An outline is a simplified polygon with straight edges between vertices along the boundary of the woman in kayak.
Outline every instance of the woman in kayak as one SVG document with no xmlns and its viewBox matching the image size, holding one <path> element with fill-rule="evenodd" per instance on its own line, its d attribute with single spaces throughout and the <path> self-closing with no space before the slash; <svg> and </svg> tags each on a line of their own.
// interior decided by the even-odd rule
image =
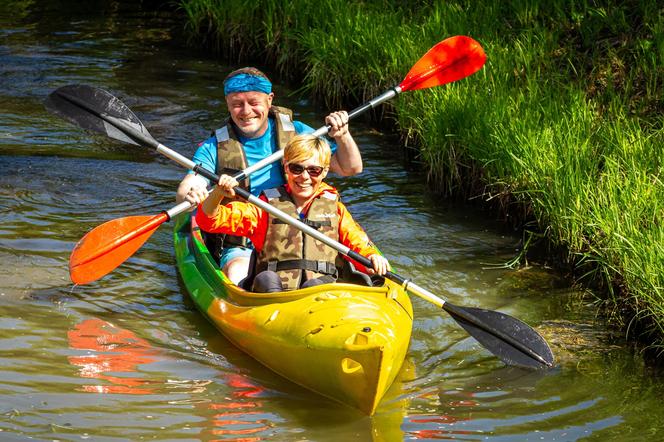
<svg viewBox="0 0 664 442">
<path fill-rule="evenodd" d="M 303 288 L 336 281 L 339 269 L 343 264 L 342 257 L 337 251 L 306 235 L 298 229 L 275 218 L 258 207 L 246 202 L 234 201 L 220 206 L 222 199 L 235 197 L 234 187 L 239 183 L 230 175 L 223 175 L 209 196 L 200 205 L 195 218 L 202 230 L 214 233 L 228 233 L 248 237 L 255 246 L 256 252 L 252 292 L 273 292 Z M 283 161 L 286 178 L 286 185 L 263 191 L 260 198 L 319 231 L 371 260 L 374 269 L 366 269 L 358 263 L 354 263 L 360 270 L 370 274 L 384 275 L 388 269 L 388 262 L 375 248 L 366 234 L 354 220 L 346 208 L 340 201 L 336 189 L 323 182 L 330 167 L 331 150 L 326 140 L 310 135 L 298 135 L 291 140 L 285 148 Z M 200 202 L 206 196 L 202 191 L 197 197 Z"/>
</svg>

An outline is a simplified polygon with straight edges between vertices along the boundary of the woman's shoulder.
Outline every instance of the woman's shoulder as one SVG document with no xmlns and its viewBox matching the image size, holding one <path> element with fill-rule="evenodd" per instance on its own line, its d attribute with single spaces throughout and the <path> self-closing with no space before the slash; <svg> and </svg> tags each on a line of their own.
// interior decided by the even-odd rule
<svg viewBox="0 0 664 442">
<path fill-rule="evenodd" d="M 330 185 L 324 182 L 322 182 L 318 191 L 319 195 L 319 196 L 328 198 L 333 199 L 338 199 L 339 195 L 337 189 Z"/>
</svg>

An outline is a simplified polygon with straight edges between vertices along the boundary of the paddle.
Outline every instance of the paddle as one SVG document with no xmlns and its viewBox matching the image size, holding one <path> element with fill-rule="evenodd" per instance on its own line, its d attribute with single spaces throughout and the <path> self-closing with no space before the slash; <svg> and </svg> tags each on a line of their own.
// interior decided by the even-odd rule
<svg viewBox="0 0 664 442">
<path fill-rule="evenodd" d="M 117 98 L 102 89 L 84 85 L 68 85 L 60 88 L 50 94 L 45 104 L 51 112 L 86 129 L 102 133 L 120 141 L 152 148 L 158 152 L 214 182 L 218 181 L 218 176 L 158 142 L 150 134 L 147 129 L 131 110 Z M 159 226 L 173 217 L 191 208 L 189 202 L 184 202 L 158 215 L 131 217 L 113 220 L 99 226 L 82 238 L 73 251 L 70 260 L 70 277 L 75 284 L 83 284 L 91 282 L 109 273 L 134 254 Z M 349 119 L 357 116 L 404 91 L 422 89 L 446 84 L 466 77 L 478 71 L 483 65 L 486 59 L 483 49 L 475 40 L 464 36 L 455 36 L 439 42 L 418 60 L 401 83 L 350 112 Z M 255 171 L 283 157 L 283 151 L 279 150 L 235 175 L 235 179 L 241 181 Z M 329 127 L 322 127 L 313 133 L 319 137 L 327 133 Z"/>
<path fill-rule="evenodd" d="M 60 88 L 51 93 L 45 102 L 46 108 L 57 115 L 85 129 L 95 131 L 124 142 L 149 147 L 177 162 L 181 165 L 209 179 L 213 176 L 206 170 L 185 157 L 167 148 L 152 137 L 147 129 L 131 110 L 117 98 L 101 89 L 85 85 L 68 85 Z M 485 64 L 486 56 L 480 44 L 471 38 L 464 36 L 454 36 L 439 42 L 423 55 L 411 69 L 401 83 L 353 110 L 348 113 L 349 120 L 404 92 L 444 85 L 464 78 L 478 71 Z M 240 182 L 252 173 L 282 158 L 283 150 L 278 151 L 252 165 L 234 176 Z M 324 126 L 312 133 L 316 136 L 326 135 L 330 126 Z"/>
<path fill-rule="evenodd" d="M 544 368 L 553 366 L 553 355 L 546 341 L 533 329 L 523 322 L 504 313 L 478 308 L 456 306 L 446 301 L 404 277 L 388 271 L 385 277 L 403 286 L 405 290 L 445 310 L 472 336 L 486 348 L 507 364 L 533 368 Z M 330 238 L 299 220 L 292 217 L 240 187 L 235 187 L 236 194 L 282 221 L 292 226 L 370 269 L 373 266 L 371 260 L 355 252 L 348 247 Z"/>
</svg>

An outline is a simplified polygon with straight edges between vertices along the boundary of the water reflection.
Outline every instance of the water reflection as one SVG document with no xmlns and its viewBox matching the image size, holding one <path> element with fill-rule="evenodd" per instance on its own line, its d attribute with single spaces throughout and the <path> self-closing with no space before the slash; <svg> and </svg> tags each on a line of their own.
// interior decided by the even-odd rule
<svg viewBox="0 0 664 442">
<path fill-rule="evenodd" d="M 474 393 L 460 390 L 446 390 L 433 388 L 416 395 L 416 401 L 428 404 L 423 407 L 426 411 L 421 414 L 405 417 L 407 432 L 410 438 L 418 440 L 447 439 L 456 439 L 456 436 L 465 436 L 473 433 L 462 429 L 458 424 L 472 420 L 473 408 L 480 404 L 474 398 Z M 438 413 L 430 411 L 435 409 L 442 410 Z"/>
<path fill-rule="evenodd" d="M 83 391 L 93 393 L 109 393 L 142 395 L 155 393 L 154 381 L 137 376 L 139 365 L 152 363 L 157 359 L 158 351 L 152 347 L 148 341 L 138 337 L 131 331 L 117 327 L 110 323 L 96 318 L 85 320 L 77 324 L 74 329 L 67 331 L 70 349 L 89 351 L 86 355 L 68 357 L 69 362 L 79 368 L 79 375 L 83 378 L 96 379 L 108 381 L 111 385 L 106 384 L 86 385 L 79 388 Z"/>
<path fill-rule="evenodd" d="M 266 390 L 242 374 L 229 374 L 224 376 L 224 383 L 233 389 L 230 397 L 224 398 L 224 402 L 220 402 L 209 404 L 209 408 L 215 411 L 209 432 L 216 438 L 220 437 L 224 440 L 243 442 L 258 441 L 267 438 L 260 434 L 274 428 L 274 422 L 269 418 L 269 414 L 262 409 L 263 405 L 259 398 Z"/>
</svg>

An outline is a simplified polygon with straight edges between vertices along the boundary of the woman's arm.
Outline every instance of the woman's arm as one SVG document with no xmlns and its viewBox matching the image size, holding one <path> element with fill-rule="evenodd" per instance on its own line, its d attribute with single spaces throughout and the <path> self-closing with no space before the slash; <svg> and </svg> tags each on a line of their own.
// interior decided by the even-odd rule
<svg viewBox="0 0 664 442">
<path fill-rule="evenodd" d="M 249 237 L 254 243 L 259 230 L 258 227 L 266 223 L 265 215 L 261 209 L 249 203 L 238 201 L 233 201 L 224 205 L 220 204 L 224 198 L 232 198 L 236 195 L 233 189 L 238 185 L 237 181 L 229 175 L 222 175 L 217 185 L 205 200 L 200 203 L 196 216 L 197 221 L 201 229 L 207 232 L 229 234 Z"/>
</svg>

